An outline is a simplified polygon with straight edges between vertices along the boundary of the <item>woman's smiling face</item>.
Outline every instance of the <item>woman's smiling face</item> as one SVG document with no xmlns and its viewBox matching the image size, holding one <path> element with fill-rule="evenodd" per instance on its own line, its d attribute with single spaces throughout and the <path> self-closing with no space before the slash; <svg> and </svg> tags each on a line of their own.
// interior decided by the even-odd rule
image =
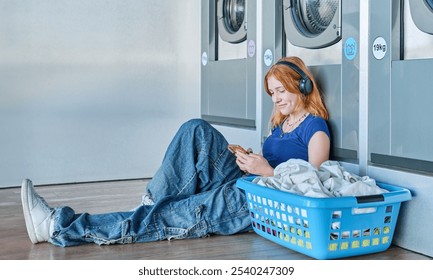
<svg viewBox="0 0 433 280">
<path fill-rule="evenodd" d="M 282 83 L 273 76 L 268 77 L 268 89 L 272 96 L 272 100 L 274 104 L 276 109 L 280 111 L 281 114 L 286 115 L 292 114 L 297 108 L 299 102 L 298 98 L 298 94 L 292 93 L 286 90 Z"/>
</svg>

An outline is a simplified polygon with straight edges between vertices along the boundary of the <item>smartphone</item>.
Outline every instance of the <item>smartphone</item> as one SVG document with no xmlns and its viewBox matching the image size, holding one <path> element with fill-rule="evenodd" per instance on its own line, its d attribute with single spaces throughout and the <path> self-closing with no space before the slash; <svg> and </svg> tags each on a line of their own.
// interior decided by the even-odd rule
<svg viewBox="0 0 433 280">
<path fill-rule="evenodd" d="M 245 154 L 249 154 L 249 152 L 242 147 L 242 146 L 234 144 L 230 144 L 229 143 L 228 148 L 233 154 L 237 152 L 240 152 Z"/>
</svg>

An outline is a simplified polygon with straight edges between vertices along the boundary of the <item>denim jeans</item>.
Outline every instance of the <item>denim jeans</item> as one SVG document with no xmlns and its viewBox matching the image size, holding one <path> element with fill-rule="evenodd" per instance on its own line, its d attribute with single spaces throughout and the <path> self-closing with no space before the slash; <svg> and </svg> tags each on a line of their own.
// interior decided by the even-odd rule
<svg viewBox="0 0 433 280">
<path fill-rule="evenodd" d="M 92 215 L 87 213 L 77 214 L 69 207 L 56 208 L 54 216 L 54 230 L 49 241 L 56 245 L 65 247 L 87 243 L 106 244 L 123 244 L 127 243 L 202 237 L 211 234 L 229 235 L 251 229 L 249 216 L 244 192 L 235 186 L 236 180 L 244 175 L 236 164 L 234 156 L 227 149 L 228 142 L 218 131 L 205 121 L 198 119 L 188 121 L 182 125 L 170 144 L 163 159 L 162 165 L 148 184 L 148 192 L 155 202 L 153 206 L 142 205 L 130 212 L 117 212 Z"/>
</svg>

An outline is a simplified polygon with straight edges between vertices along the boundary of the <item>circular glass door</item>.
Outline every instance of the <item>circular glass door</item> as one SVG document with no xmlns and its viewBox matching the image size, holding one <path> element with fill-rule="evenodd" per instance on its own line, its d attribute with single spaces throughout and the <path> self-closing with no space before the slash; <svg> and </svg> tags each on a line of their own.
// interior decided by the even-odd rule
<svg viewBox="0 0 433 280">
<path fill-rule="evenodd" d="M 322 48 L 333 44 L 341 39 L 341 0 L 284 0 L 284 22 L 287 39 L 294 45 L 307 48 Z"/>
<path fill-rule="evenodd" d="M 247 31 L 246 24 L 246 5 L 245 0 L 218 0 L 217 7 L 218 31 L 221 38 L 225 41 L 231 43 L 239 43 L 246 40 Z"/>
<path fill-rule="evenodd" d="M 430 10 L 432 13 L 433 11 L 433 0 L 425 0 L 426 4 Z"/>
<path fill-rule="evenodd" d="M 410 0 L 409 2 L 410 10 L 413 21 L 417 27 L 419 29 L 424 32 L 429 34 L 433 34 L 433 0 Z"/>
</svg>

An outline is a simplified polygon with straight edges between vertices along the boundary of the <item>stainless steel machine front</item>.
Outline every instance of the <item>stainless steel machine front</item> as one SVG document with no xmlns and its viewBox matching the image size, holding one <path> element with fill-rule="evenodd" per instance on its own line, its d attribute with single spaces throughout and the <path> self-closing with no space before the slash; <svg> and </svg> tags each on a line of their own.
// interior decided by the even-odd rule
<svg viewBox="0 0 433 280">
<path fill-rule="evenodd" d="M 201 116 L 212 123 L 222 125 L 255 129 L 256 125 L 256 47 L 256 0 L 211 0 L 202 2 L 202 26 L 201 53 L 202 57 L 201 76 Z"/>
<path fill-rule="evenodd" d="M 433 37 L 432 33 L 433 19 L 432 1 L 413 1 L 409 0 L 399 1 L 387 0 L 383 1 L 370 1 L 369 75 L 368 106 L 368 151 L 369 161 L 368 174 L 377 179 L 407 187 L 413 192 L 413 199 L 405 205 L 394 240 L 397 245 L 432 256 L 433 248 L 431 238 L 432 224 L 428 222 L 432 219 L 433 207 L 431 202 L 433 198 L 433 150 L 430 145 L 433 141 L 433 131 L 431 124 L 431 110 L 433 81 L 430 76 L 433 71 Z"/>
<path fill-rule="evenodd" d="M 329 123 L 332 135 L 332 149 L 331 153 L 333 158 L 354 162 L 358 162 L 359 130 L 359 57 L 358 53 L 359 37 L 359 1 L 346 1 L 344 6 L 340 0 L 317 1 L 313 0 L 283 0 L 284 41 L 283 56 L 298 56 L 303 59 L 313 73 L 324 96 L 326 105 L 330 113 Z"/>
<path fill-rule="evenodd" d="M 370 138 L 370 159 L 372 163 L 424 172 L 433 173 L 433 150 L 431 146 L 433 139 L 433 130 L 428 128 L 431 126 L 430 117 L 431 105 L 433 101 L 431 90 L 433 82 L 430 76 L 433 69 L 433 37 L 431 33 L 433 26 L 426 23 L 433 20 L 433 11 L 426 5 L 431 5 L 431 1 L 414 1 L 390 2 L 379 4 L 374 2 L 373 7 L 389 12 L 373 13 L 371 30 L 373 38 L 371 43 L 370 68 L 369 109 L 370 113 L 369 134 L 378 136 Z"/>
</svg>

